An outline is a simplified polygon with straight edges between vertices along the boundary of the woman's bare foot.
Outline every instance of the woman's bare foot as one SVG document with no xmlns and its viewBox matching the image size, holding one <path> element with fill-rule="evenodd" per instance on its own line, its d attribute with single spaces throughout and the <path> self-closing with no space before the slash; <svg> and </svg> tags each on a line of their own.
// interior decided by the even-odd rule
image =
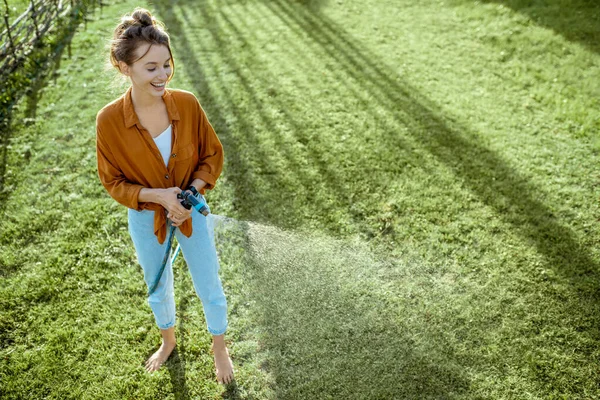
<svg viewBox="0 0 600 400">
<path fill-rule="evenodd" d="M 223 384 L 228 384 L 232 382 L 234 378 L 233 364 L 224 341 L 224 334 L 219 336 L 213 336 L 213 344 L 212 349 L 214 356 L 215 365 L 216 369 L 217 381 Z"/>
<path fill-rule="evenodd" d="M 157 371 L 168 358 L 172 352 L 176 345 L 175 333 L 174 332 L 174 327 L 165 330 L 161 330 L 161 333 L 163 340 L 161 347 L 146 361 L 145 365 L 145 369 L 150 373 Z"/>
<path fill-rule="evenodd" d="M 161 346 L 158 351 L 157 351 L 146 361 L 145 366 L 146 370 L 151 373 L 159 369 L 162 365 L 168 358 L 172 352 L 176 345 L 176 343 L 168 343 L 163 342 Z"/>
</svg>

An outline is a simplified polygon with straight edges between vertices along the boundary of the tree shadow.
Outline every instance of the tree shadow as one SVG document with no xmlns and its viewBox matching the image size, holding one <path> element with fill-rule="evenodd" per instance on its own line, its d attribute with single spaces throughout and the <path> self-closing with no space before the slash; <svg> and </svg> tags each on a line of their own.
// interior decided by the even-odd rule
<svg viewBox="0 0 600 400">
<path fill-rule="evenodd" d="M 331 0 L 295 0 L 296 3 L 303 6 L 308 8 L 314 11 L 318 11 L 323 7 L 327 5 L 330 1 Z"/>
<path fill-rule="evenodd" d="M 593 0 L 492 0 L 483 0 L 484 3 L 494 3 L 501 4 L 512 9 L 517 12 L 525 15 L 537 24 L 552 30 L 563 37 L 570 42 L 579 43 L 596 53 L 600 53 L 600 8 L 597 2 Z"/>
<path fill-rule="evenodd" d="M 183 341 L 182 335 L 179 335 L 177 347 L 173 351 L 165 365 L 168 371 L 173 389 L 175 399 L 180 400 L 186 400 L 190 398 L 186 382 L 185 357 L 185 347 L 179 343 Z"/>
<path fill-rule="evenodd" d="M 166 364 L 170 377 L 175 399 L 180 400 L 188 400 L 190 397 L 187 385 L 186 372 L 186 345 L 185 326 L 186 314 L 189 306 L 190 298 L 194 292 L 188 280 L 181 276 L 174 281 L 179 282 L 176 292 L 180 295 L 177 307 L 178 312 L 177 341 L 177 346 L 170 357 Z M 173 263 L 174 273 L 181 275 L 186 272 L 187 267 L 179 268 L 175 268 L 176 265 L 186 265 L 183 260 L 178 263 Z"/>
</svg>

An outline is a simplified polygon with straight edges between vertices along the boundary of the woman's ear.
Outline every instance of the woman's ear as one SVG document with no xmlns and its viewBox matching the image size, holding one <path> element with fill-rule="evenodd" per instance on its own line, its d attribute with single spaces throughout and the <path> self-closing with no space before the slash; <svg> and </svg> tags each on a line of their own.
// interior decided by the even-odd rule
<svg viewBox="0 0 600 400">
<path fill-rule="evenodd" d="M 122 73 L 127 76 L 130 76 L 130 67 L 125 62 L 121 61 L 119 61 L 119 69 L 121 72 Z"/>
</svg>

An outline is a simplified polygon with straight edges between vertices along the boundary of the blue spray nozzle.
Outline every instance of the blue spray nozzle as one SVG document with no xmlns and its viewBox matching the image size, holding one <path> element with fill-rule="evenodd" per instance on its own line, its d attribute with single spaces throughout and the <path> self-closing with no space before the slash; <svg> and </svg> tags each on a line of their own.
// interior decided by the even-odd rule
<svg viewBox="0 0 600 400">
<path fill-rule="evenodd" d="M 193 208 L 205 216 L 209 215 L 209 209 L 207 205 L 202 201 L 195 197 L 192 193 L 188 192 L 182 192 L 176 196 L 183 201 L 180 203 L 187 209 Z"/>
</svg>

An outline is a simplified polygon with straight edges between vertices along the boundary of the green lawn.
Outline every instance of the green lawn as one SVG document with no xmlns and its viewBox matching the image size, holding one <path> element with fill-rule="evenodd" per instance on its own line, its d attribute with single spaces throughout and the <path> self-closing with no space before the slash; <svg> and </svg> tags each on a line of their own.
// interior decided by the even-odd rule
<svg viewBox="0 0 600 400">
<path fill-rule="evenodd" d="M 33 100 L 23 99 L 13 113 L 3 164 L 0 237 L 0 392 L 3 398 L 102 399 L 131 398 L 368 399 L 600 399 L 600 184 L 600 83 L 600 8 L 591 1 L 544 1 L 282 0 L 136 2 L 128 0 L 104 8 L 73 37 L 71 59 L 64 55 L 57 74 Z M 125 90 L 105 67 L 105 45 L 119 16 L 139 5 L 148 7 L 165 23 L 172 37 L 177 75 L 171 85 L 196 93 L 226 148 L 225 169 L 218 185 L 208 196 L 215 222 L 222 277 L 229 302 L 231 350 L 238 382 L 225 388 L 215 383 L 210 346 L 201 307 L 181 258 L 175 265 L 179 347 L 165 368 L 153 376 L 144 372 L 143 362 L 159 344 L 159 335 L 145 297 L 146 290 L 127 231 L 126 210 L 108 197 L 95 175 L 95 112 Z"/>
</svg>

